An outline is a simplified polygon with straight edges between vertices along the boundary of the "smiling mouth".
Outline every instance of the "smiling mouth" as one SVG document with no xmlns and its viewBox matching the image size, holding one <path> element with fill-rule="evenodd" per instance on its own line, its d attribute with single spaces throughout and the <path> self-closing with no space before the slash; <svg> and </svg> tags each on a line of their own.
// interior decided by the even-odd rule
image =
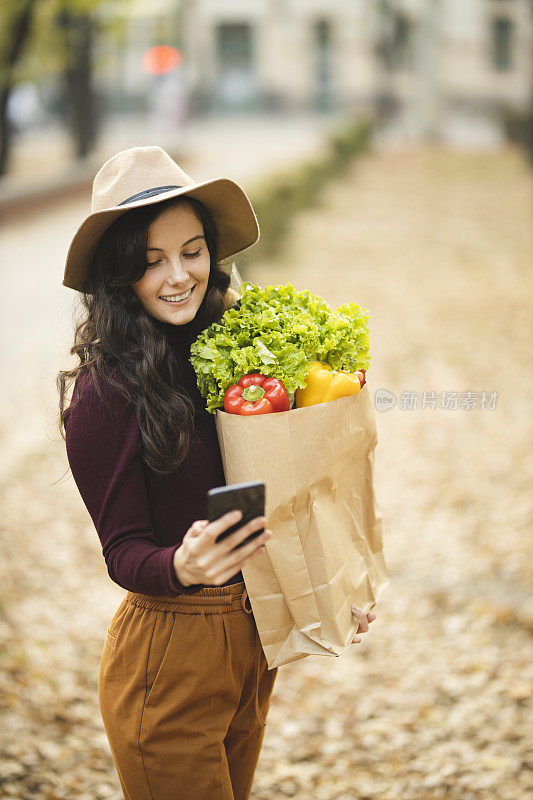
<svg viewBox="0 0 533 800">
<path fill-rule="evenodd" d="M 159 300 L 160 299 L 166 302 L 171 303 L 179 303 L 185 301 L 191 294 L 195 287 L 194 285 L 190 290 L 182 294 L 178 294 L 166 296 L 160 296 Z"/>
</svg>

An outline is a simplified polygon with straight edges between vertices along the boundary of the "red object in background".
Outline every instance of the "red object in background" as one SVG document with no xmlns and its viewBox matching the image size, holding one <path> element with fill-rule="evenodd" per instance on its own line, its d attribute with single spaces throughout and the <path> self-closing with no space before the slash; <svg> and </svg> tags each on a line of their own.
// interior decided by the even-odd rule
<svg viewBox="0 0 533 800">
<path fill-rule="evenodd" d="M 240 414 L 246 416 L 290 410 L 289 398 L 283 383 L 274 377 L 266 377 L 259 373 L 249 373 L 241 378 L 237 384 L 231 386 L 226 390 L 224 400 L 224 410 L 228 413 Z"/>
<path fill-rule="evenodd" d="M 142 60 L 142 66 L 148 72 L 155 75 L 161 75 L 171 71 L 179 66 L 182 61 L 182 55 L 179 50 L 173 47 L 165 45 L 159 45 L 151 48 L 144 53 Z"/>
</svg>

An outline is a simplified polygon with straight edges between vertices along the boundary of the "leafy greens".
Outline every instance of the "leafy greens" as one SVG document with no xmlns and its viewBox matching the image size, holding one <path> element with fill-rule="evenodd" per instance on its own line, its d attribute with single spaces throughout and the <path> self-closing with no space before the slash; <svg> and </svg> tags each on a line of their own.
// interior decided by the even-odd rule
<svg viewBox="0 0 533 800">
<path fill-rule="evenodd" d="M 199 389 L 203 397 L 207 398 L 207 410 L 214 414 L 218 408 L 223 408 L 225 390 L 246 374 L 256 372 L 275 377 L 282 381 L 289 394 L 305 386 L 310 361 L 315 360 L 330 364 L 335 369 L 353 372 L 359 369 L 367 369 L 370 362 L 368 320 L 370 316 L 367 310 L 354 303 L 347 303 L 332 311 L 324 299 L 305 290 L 299 291 L 291 284 L 264 287 L 245 281 L 239 308 L 230 307 L 220 321 L 203 330 L 192 345 L 190 362 L 195 369 Z"/>
</svg>

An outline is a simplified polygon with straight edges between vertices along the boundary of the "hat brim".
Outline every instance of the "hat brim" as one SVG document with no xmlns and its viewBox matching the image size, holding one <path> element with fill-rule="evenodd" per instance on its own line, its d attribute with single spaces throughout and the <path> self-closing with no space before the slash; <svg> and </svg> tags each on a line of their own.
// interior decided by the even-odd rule
<svg viewBox="0 0 533 800">
<path fill-rule="evenodd" d="M 75 234 L 69 247 L 65 267 L 63 285 L 81 292 L 88 292 L 87 280 L 91 264 L 101 237 L 114 221 L 131 209 L 157 204 L 174 197 L 184 196 L 196 198 L 205 205 L 212 215 L 219 233 L 219 259 L 223 259 L 243 251 L 256 242 L 260 234 L 258 222 L 251 203 L 243 189 L 233 180 L 226 178 L 218 178 L 172 190 L 121 206 L 117 206 L 90 214 L 82 223 Z"/>
</svg>

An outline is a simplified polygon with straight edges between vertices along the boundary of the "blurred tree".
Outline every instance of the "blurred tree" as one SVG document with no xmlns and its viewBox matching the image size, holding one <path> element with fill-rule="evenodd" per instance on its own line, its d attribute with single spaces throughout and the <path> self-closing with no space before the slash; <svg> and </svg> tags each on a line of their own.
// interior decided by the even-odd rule
<svg viewBox="0 0 533 800">
<path fill-rule="evenodd" d="M 77 157 L 85 157 L 91 150 L 96 141 L 98 129 L 99 116 L 93 82 L 93 43 L 96 30 L 96 22 L 89 9 L 85 10 L 71 7 L 78 4 L 64 3 L 56 18 L 63 39 L 62 44 L 64 64 L 64 107 L 75 144 Z"/>
<path fill-rule="evenodd" d="M 4 0 L 4 6 L 2 16 L 0 20 L 0 160 L 0 176 L 5 173 L 9 155 L 10 133 L 10 127 L 8 115 L 8 105 L 10 96 L 15 80 L 15 69 L 21 57 L 30 34 L 35 10 L 38 0 Z"/>
<path fill-rule="evenodd" d="M 0 18 L 0 176 L 7 173 L 11 141 L 13 132 L 10 128 L 8 113 L 9 97 L 17 83 L 26 81 L 37 83 L 46 76 L 62 74 L 62 103 L 66 120 L 74 139 L 76 156 L 85 157 L 95 144 L 100 116 L 94 88 L 94 46 L 97 36 L 110 34 L 118 38 L 123 34 L 124 24 L 131 0 L 124 0 L 110 12 L 111 4 L 106 0 L 2 0 L 2 14 Z"/>
</svg>

